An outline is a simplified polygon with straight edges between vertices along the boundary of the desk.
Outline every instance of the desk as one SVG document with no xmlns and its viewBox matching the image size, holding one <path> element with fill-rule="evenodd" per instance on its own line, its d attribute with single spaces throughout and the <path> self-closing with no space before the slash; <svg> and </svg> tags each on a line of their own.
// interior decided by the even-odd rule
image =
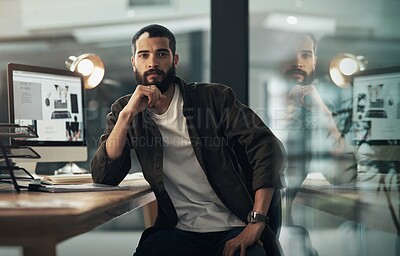
<svg viewBox="0 0 400 256">
<path fill-rule="evenodd" d="M 337 216 L 359 223 L 362 223 L 371 228 L 396 234 L 400 234 L 400 192 L 397 187 L 396 180 L 388 176 L 378 176 L 374 179 L 367 182 L 362 179 L 358 181 L 357 185 L 331 186 L 318 179 L 306 179 L 300 191 L 297 195 L 295 202 Z M 379 179 L 382 179 L 383 183 L 379 183 Z M 385 191 L 383 186 L 387 187 Z"/>
<path fill-rule="evenodd" d="M 69 238 L 85 233 L 102 224 L 121 215 L 145 205 L 154 201 L 155 197 L 148 186 L 142 186 L 129 190 L 90 192 L 52 193 L 23 191 L 19 194 L 14 192 L 0 193 L 0 203 L 4 205 L 0 209 L 0 245 L 6 246 L 23 246 L 24 256 L 55 256 L 57 243 Z M 18 205 L 22 207 L 3 207 L 7 203 Z M 128 186 L 129 182 L 123 184 Z"/>
</svg>

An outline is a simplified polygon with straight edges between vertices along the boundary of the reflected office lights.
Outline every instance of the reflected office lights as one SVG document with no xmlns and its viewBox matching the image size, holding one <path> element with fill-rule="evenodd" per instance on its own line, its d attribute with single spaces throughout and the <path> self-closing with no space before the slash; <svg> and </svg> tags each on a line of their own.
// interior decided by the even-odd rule
<svg viewBox="0 0 400 256">
<path fill-rule="evenodd" d="M 286 20 L 286 22 L 290 25 L 296 25 L 298 22 L 298 20 L 296 16 L 288 16 Z"/>
<path fill-rule="evenodd" d="M 349 86 L 351 82 L 352 77 L 359 72 L 364 71 L 366 66 L 367 62 L 363 56 L 357 56 L 347 53 L 337 55 L 333 58 L 330 64 L 329 73 L 332 80 L 336 85 L 343 88 Z"/>
<path fill-rule="evenodd" d="M 349 76 L 354 74 L 357 71 L 358 67 L 358 66 L 357 62 L 353 59 L 349 58 L 344 58 L 344 59 L 340 61 L 339 68 L 340 72 L 345 75 Z"/>
</svg>

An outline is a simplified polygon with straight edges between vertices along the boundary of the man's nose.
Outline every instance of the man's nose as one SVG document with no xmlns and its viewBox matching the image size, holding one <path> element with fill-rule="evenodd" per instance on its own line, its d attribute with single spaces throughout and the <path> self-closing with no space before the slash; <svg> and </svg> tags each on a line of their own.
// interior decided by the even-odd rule
<svg viewBox="0 0 400 256">
<path fill-rule="evenodd" d="M 301 57 L 298 53 L 298 55 L 294 56 L 292 60 L 291 61 L 291 67 L 294 67 L 299 68 L 303 67 L 303 62 Z"/>
<path fill-rule="evenodd" d="M 151 55 L 149 59 L 148 67 L 151 68 L 155 68 L 159 67 L 159 63 L 157 57 L 155 55 Z"/>
</svg>

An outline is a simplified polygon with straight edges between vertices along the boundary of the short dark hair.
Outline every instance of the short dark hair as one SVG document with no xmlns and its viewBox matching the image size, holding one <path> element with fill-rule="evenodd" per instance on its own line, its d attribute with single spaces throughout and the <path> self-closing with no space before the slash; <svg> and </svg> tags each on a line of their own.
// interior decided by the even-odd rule
<svg viewBox="0 0 400 256">
<path fill-rule="evenodd" d="M 161 37 L 165 37 L 169 39 L 169 46 L 171 50 L 173 55 L 175 55 L 176 51 L 176 41 L 175 37 L 171 31 L 165 27 L 157 24 L 152 24 L 142 28 L 133 36 L 132 41 L 132 52 L 133 56 L 135 54 L 136 46 L 136 42 L 142 34 L 147 33 L 145 32 L 149 33 L 149 38 Z"/>
<path fill-rule="evenodd" d="M 302 36 L 307 37 L 308 37 L 312 40 L 313 44 L 314 55 L 315 53 L 316 55 L 317 49 L 317 40 L 313 33 L 303 33 Z"/>
</svg>

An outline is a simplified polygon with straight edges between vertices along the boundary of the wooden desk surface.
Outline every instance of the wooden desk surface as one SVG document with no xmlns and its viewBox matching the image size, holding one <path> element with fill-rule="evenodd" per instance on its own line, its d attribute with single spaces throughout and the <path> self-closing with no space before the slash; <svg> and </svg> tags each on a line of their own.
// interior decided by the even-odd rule
<svg viewBox="0 0 400 256">
<path fill-rule="evenodd" d="M 397 234 L 400 230 L 399 221 L 400 223 L 400 192 L 395 184 L 396 179 L 392 180 L 391 187 L 389 183 L 380 183 L 376 180 L 372 180 L 368 182 L 359 181 L 358 185 L 332 186 L 324 184 L 317 180 L 312 180 L 306 179 L 295 201 L 296 202 L 328 213 L 337 216 L 353 221 L 366 224 L 368 227 Z"/>
<path fill-rule="evenodd" d="M 20 194 L 14 192 L 0 193 L 0 245 L 17 246 L 24 246 L 24 255 L 55 255 L 55 247 L 57 243 L 66 239 L 86 232 L 108 221 L 121 215 L 156 200 L 148 185 L 136 187 L 129 190 L 87 192 L 55 193 L 22 191 Z"/>
</svg>

